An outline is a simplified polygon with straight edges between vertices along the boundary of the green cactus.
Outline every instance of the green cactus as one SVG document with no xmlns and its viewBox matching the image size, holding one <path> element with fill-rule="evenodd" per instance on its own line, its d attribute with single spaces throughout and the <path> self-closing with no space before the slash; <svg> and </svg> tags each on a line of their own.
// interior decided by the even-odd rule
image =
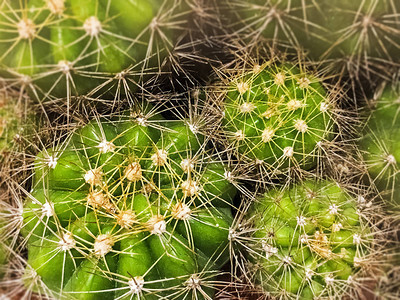
<svg viewBox="0 0 400 300">
<path fill-rule="evenodd" d="M 300 184 L 286 186 L 282 189 L 274 188 L 267 192 L 253 203 L 244 218 L 248 227 L 248 236 L 245 245 L 249 269 L 247 273 L 254 281 L 258 283 L 266 294 L 287 299 L 318 299 L 323 298 L 338 299 L 347 293 L 367 255 L 371 237 L 369 228 L 357 211 L 357 202 L 333 181 L 322 181 L 308 180 Z"/>
<path fill-rule="evenodd" d="M 325 60 L 333 68 L 334 72 L 338 72 L 338 66 L 345 66 L 352 75 L 358 74 L 363 67 L 367 70 L 372 66 L 381 67 L 383 61 L 390 63 L 399 62 L 397 53 L 400 45 L 399 33 L 400 29 L 400 21 L 398 17 L 400 6 L 397 1 L 385 0 L 367 0 L 349 1 L 343 0 L 321 1 L 286 0 L 248 0 L 246 1 L 228 1 L 222 2 L 227 14 L 226 18 L 230 21 L 224 24 L 230 24 L 239 35 L 246 38 L 250 37 L 255 44 L 259 43 L 259 37 L 266 38 L 279 45 L 280 42 L 303 48 L 310 58 L 317 61 Z M 343 64 L 338 64 L 339 60 Z"/>
<path fill-rule="evenodd" d="M 138 81 L 148 73 L 158 72 L 158 69 L 176 41 L 176 30 L 184 21 L 185 11 L 184 4 L 179 1 L 153 0 L 149 1 L 101 0 L 80 1 L 74 0 L 33 0 L 25 1 L 3 0 L 0 7 L 0 51 L 1 49 L 0 62 L 3 66 L 3 76 L 15 77 L 18 82 L 30 91 L 32 96 L 41 100 L 60 98 L 67 98 L 84 94 L 94 89 L 98 92 L 105 85 L 103 92 L 108 92 L 111 86 L 133 90 Z"/>
<path fill-rule="evenodd" d="M 400 98 L 399 84 L 388 84 L 376 97 L 373 110 L 359 140 L 359 146 L 369 174 L 373 186 L 377 187 L 383 198 L 392 202 L 392 204 L 400 205 L 400 198 L 396 192 L 400 187 L 399 165 L 400 161 L 400 154 L 399 150 L 400 144 L 399 138 L 400 134 L 400 120 L 399 116 Z"/>
<path fill-rule="evenodd" d="M 318 156 L 318 145 L 333 138 L 335 130 L 333 116 L 334 102 L 322 85 L 321 80 L 307 73 L 292 65 L 284 65 L 272 64 L 268 66 L 263 66 L 256 65 L 252 71 L 245 72 L 233 79 L 229 78 L 230 82 L 224 101 L 223 124 L 223 130 L 226 135 L 233 150 L 238 151 L 240 155 L 258 163 L 265 163 L 270 172 L 281 171 L 293 166 L 308 169 L 315 167 Z"/>
<path fill-rule="evenodd" d="M 198 133 L 185 121 L 165 121 L 154 112 L 140 113 L 136 110 L 112 121 L 95 120 L 74 132 L 68 142 L 57 149 L 47 149 L 36 157 L 33 189 L 25 203 L 23 211 L 24 225 L 21 232 L 28 244 L 28 257 L 25 278 L 26 286 L 46 295 L 79 299 L 158 299 L 162 297 L 174 299 L 194 298 L 199 299 L 209 299 L 215 291 L 209 282 L 218 275 L 218 270 L 229 259 L 228 232 L 232 219 L 231 204 L 237 190 L 225 177 L 225 166 L 212 158 L 203 141 L 204 137 Z M 39 278 L 43 284 L 34 284 Z"/>
</svg>

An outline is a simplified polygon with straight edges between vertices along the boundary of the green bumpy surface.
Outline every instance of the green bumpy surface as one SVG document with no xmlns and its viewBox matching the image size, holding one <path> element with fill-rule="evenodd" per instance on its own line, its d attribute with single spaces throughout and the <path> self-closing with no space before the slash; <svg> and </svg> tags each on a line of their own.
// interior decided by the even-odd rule
<svg viewBox="0 0 400 300">
<path fill-rule="evenodd" d="M 253 72 L 249 72 L 234 80 L 229 88 L 224 102 L 225 106 L 223 122 L 223 129 L 229 140 L 242 155 L 256 161 L 263 161 L 275 169 L 282 170 L 289 166 L 299 166 L 304 169 L 309 169 L 315 166 L 317 155 L 317 143 L 332 139 L 334 132 L 334 124 L 331 113 L 332 105 L 320 80 L 302 72 L 297 67 L 286 65 L 273 65 L 261 69 L 257 66 Z"/>
<path fill-rule="evenodd" d="M 397 1 L 385 0 L 361 0 L 351 1 L 343 0 L 321 1 L 286 0 L 248 0 L 246 1 L 229 1 L 227 5 L 232 12 L 238 13 L 237 30 L 250 29 L 248 33 L 252 35 L 259 34 L 269 39 L 275 39 L 304 48 L 312 59 L 330 58 L 340 58 L 356 57 L 360 59 L 366 59 L 377 58 L 398 61 L 398 48 L 400 41 L 398 35 L 400 24 L 396 16 L 400 10 L 400 5 Z"/>
<path fill-rule="evenodd" d="M 392 202 L 392 204 L 400 205 L 400 198 L 397 191 L 400 189 L 400 177 L 399 173 L 400 165 L 400 119 L 399 115 L 400 103 L 400 94 L 399 85 L 388 85 L 376 101 L 376 105 L 370 117 L 359 141 L 359 145 L 371 179 L 384 198 Z"/>
<path fill-rule="evenodd" d="M 47 97 L 51 95 L 57 97 L 64 97 L 86 93 L 117 74 L 121 74 L 117 79 L 126 76 L 121 72 L 133 66 L 127 73 L 134 71 L 138 73 L 151 67 L 158 67 L 174 43 L 174 35 L 171 26 L 165 26 L 165 22 L 183 22 L 173 18 L 182 13 L 183 7 L 177 1 L 151 0 L 147 1 L 127 0 L 33 0 L 25 1 L 3 0 L 0 6 L 0 62 L 8 72 L 2 75 L 21 77 L 21 83 L 29 86 L 33 83 L 34 88 L 33 95 Z"/>
<path fill-rule="evenodd" d="M 251 207 L 246 217 L 251 223 L 251 239 L 255 245 L 249 244 L 248 258 L 251 262 L 251 272 L 264 291 L 275 296 L 284 295 L 289 299 L 318 299 L 330 296 L 338 299 L 345 292 L 357 270 L 357 262 L 361 261 L 366 252 L 368 242 L 367 237 L 368 230 L 362 226 L 361 219 L 357 213 L 356 202 L 334 182 L 328 181 L 316 182 L 312 180 L 279 190 L 275 189 L 268 192 Z"/>
<path fill-rule="evenodd" d="M 162 297 L 174 299 L 196 298 L 203 299 L 213 294 L 212 281 L 219 269 L 228 259 L 228 232 L 232 221 L 231 202 L 236 193 L 235 187 L 226 180 L 224 165 L 211 159 L 204 148 L 202 135 L 191 131 L 191 127 L 184 121 L 157 121 L 157 114 L 150 118 L 134 113 L 113 121 L 92 121 L 74 133 L 67 145 L 57 150 L 46 150 L 38 155 L 35 164 L 34 187 L 24 206 L 24 226 L 21 231 L 28 243 L 28 263 L 25 274 L 27 285 L 48 295 L 50 290 L 53 296 L 78 299 L 158 299 Z M 38 277 L 44 284 L 37 284 Z"/>
</svg>

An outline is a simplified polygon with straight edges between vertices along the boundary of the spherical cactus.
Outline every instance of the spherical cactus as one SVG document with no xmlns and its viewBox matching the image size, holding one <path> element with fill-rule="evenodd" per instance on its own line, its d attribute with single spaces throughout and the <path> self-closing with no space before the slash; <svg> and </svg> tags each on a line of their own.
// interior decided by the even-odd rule
<svg viewBox="0 0 400 300">
<path fill-rule="evenodd" d="M 127 89 L 132 88 L 148 73 L 158 72 L 161 65 L 176 41 L 176 24 L 184 23 L 185 15 L 183 5 L 180 1 L 154 0 L 150 1 L 100 0 L 81 1 L 73 0 L 33 0 L 20 2 L 11 0 L 5 0 L 1 5 L 0 47 L 1 51 L 0 62 L 3 66 L 3 75 L 16 78 L 19 83 L 30 90 L 33 97 L 43 100 L 58 98 L 65 98 L 86 93 L 92 90 L 99 91 L 104 86 L 103 93 L 109 91 L 111 85 Z"/>
<path fill-rule="evenodd" d="M 367 223 L 359 214 L 356 200 L 334 182 L 327 180 L 322 181 L 308 180 L 300 184 L 286 186 L 281 189 L 273 188 L 257 199 L 250 207 L 243 219 L 241 230 L 248 237 L 243 240 L 248 269 L 246 273 L 261 289 L 266 295 L 270 295 L 284 299 L 337 299 L 349 293 L 349 289 L 368 254 L 371 237 L 371 232 Z"/>
<path fill-rule="evenodd" d="M 363 69 L 363 74 L 367 74 L 371 67 L 381 68 L 383 61 L 392 65 L 399 62 L 397 53 L 400 42 L 398 35 L 400 28 L 400 23 L 397 17 L 400 9 L 399 3 L 388 0 L 360 0 L 351 2 L 343 0 L 324 1 L 280 0 L 249 0 L 245 1 L 223 1 L 227 17 L 225 24 L 229 24 L 238 35 L 257 45 L 260 37 L 269 39 L 273 43 L 279 45 L 279 40 L 294 47 L 302 47 L 312 59 L 318 61 L 325 60 L 335 73 L 339 72 L 338 65 L 353 76 L 358 76 Z"/>
<path fill-rule="evenodd" d="M 335 129 L 333 117 L 334 99 L 330 97 L 322 84 L 320 79 L 300 70 L 295 66 L 287 64 L 273 64 L 265 66 L 256 65 L 252 71 L 247 71 L 233 78 L 228 78 L 230 86 L 226 90 L 226 95 L 224 99 L 223 124 L 223 130 L 229 141 L 231 149 L 240 153 L 239 155 L 257 163 L 266 165 L 265 169 L 272 173 L 278 173 L 290 167 L 298 167 L 306 170 L 315 166 L 318 159 L 318 147 L 325 141 L 332 140 Z"/>
<path fill-rule="evenodd" d="M 400 132 L 400 119 L 398 114 L 400 103 L 400 94 L 399 85 L 392 85 L 388 84 L 382 91 L 378 92 L 373 104 L 375 106 L 362 133 L 359 143 L 360 150 L 368 171 L 373 186 L 377 187 L 382 197 L 392 202 L 392 204 L 400 205 L 400 199 L 396 190 L 400 188 L 400 180 L 399 171 L 400 155 L 399 150 L 400 142 L 398 139 Z"/>
<path fill-rule="evenodd" d="M 225 178 L 225 165 L 211 157 L 203 142 L 204 137 L 198 133 L 185 121 L 165 121 L 150 108 L 147 113 L 134 110 L 117 119 L 107 120 L 99 119 L 90 122 L 73 133 L 68 141 L 56 148 L 43 151 L 36 157 L 33 189 L 27 198 L 23 211 L 24 224 L 20 231 L 27 241 L 28 257 L 24 279 L 27 286 L 42 294 L 58 298 L 67 297 L 78 299 L 157 299 L 161 298 L 182 299 L 190 298 L 207 299 L 214 293 L 211 282 L 218 274 L 218 270 L 228 259 L 228 231 L 232 221 L 231 204 L 237 190 Z"/>
</svg>

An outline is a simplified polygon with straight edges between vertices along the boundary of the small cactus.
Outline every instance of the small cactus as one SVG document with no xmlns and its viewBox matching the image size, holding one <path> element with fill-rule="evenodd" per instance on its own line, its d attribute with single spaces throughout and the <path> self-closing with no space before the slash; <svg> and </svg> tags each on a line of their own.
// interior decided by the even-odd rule
<svg viewBox="0 0 400 300">
<path fill-rule="evenodd" d="M 258 164 L 264 164 L 269 172 L 278 174 L 289 167 L 297 167 L 307 170 L 312 168 L 316 165 L 318 158 L 318 147 L 325 141 L 331 140 L 335 133 L 335 123 L 333 117 L 334 102 L 322 84 L 320 79 L 302 71 L 296 66 L 288 64 L 272 64 L 263 66 L 255 65 L 253 69 L 232 78 L 228 78 L 230 84 L 226 91 L 223 104 L 223 131 L 229 141 L 231 149 L 238 152 L 242 156 Z"/>
<path fill-rule="evenodd" d="M 123 89 L 133 89 L 147 74 L 158 72 L 164 59 L 176 42 L 174 31 L 185 16 L 184 4 L 179 1 L 152 0 L 143 2 L 119 0 L 108 1 L 98 0 L 83 1 L 71 0 L 35 0 L 23 1 L 3 0 L 0 7 L 0 47 L 1 51 L 0 62 L 3 66 L 2 75 L 8 77 L 30 91 L 33 98 L 39 100 L 53 100 L 59 98 L 66 98 L 70 101 L 72 96 L 79 96 L 91 92 L 96 93 L 104 87 L 106 93 L 112 87 L 119 86 L 124 82 Z"/>
<path fill-rule="evenodd" d="M 400 187 L 399 165 L 400 161 L 399 145 L 400 127 L 400 119 L 398 115 L 400 103 L 400 93 L 398 84 L 389 84 L 383 89 L 378 91 L 373 103 L 374 107 L 366 125 L 359 140 L 359 146 L 369 174 L 370 180 L 380 193 L 383 198 L 395 204 L 400 205 L 400 198 L 396 192 Z"/>
<path fill-rule="evenodd" d="M 257 198 L 243 217 L 242 233 L 247 233 L 247 238 L 242 239 L 247 259 L 248 276 L 252 281 L 257 283 L 265 294 L 288 299 L 315 299 L 326 298 L 339 299 L 342 295 L 346 295 L 365 259 L 367 258 L 371 240 L 371 232 L 368 225 L 357 210 L 357 201 L 335 183 L 329 180 L 307 180 L 303 183 L 286 186 L 281 189 L 274 187 L 262 196 Z"/>
<path fill-rule="evenodd" d="M 382 62 L 392 66 L 399 62 L 397 53 L 400 45 L 399 33 L 400 29 L 400 24 L 398 16 L 400 9 L 398 2 L 390 0 L 359 0 L 350 2 L 345 0 L 319 1 L 285 0 L 249 0 L 245 1 L 222 1 L 221 6 L 226 14 L 226 26 L 231 27 L 238 36 L 257 46 L 259 42 L 260 37 L 269 39 L 272 43 L 277 45 L 282 42 L 298 48 L 303 48 L 309 57 L 318 62 L 324 61 L 335 76 L 343 70 L 358 80 L 360 74 L 371 76 L 371 69 L 379 69 L 381 73 L 375 75 L 387 74 L 387 68 L 382 68 Z"/>
<path fill-rule="evenodd" d="M 73 133 L 69 140 L 58 148 L 44 150 L 36 157 L 33 189 L 27 198 L 23 211 L 24 224 L 20 231 L 27 243 L 28 257 L 24 278 L 26 286 L 37 292 L 54 297 L 70 297 L 76 299 L 96 299 L 101 294 L 102 299 L 130 299 L 135 298 L 158 299 L 162 297 L 177 299 L 192 297 L 209 300 L 214 292 L 210 281 L 218 275 L 218 270 L 228 259 L 228 230 L 232 221 L 231 204 L 237 190 L 225 178 L 225 168 L 223 164 L 212 159 L 204 144 L 202 135 L 191 131 L 191 126 L 185 121 L 166 122 L 150 108 L 147 115 L 136 110 L 122 115 L 118 120 L 93 120 Z"/>
</svg>

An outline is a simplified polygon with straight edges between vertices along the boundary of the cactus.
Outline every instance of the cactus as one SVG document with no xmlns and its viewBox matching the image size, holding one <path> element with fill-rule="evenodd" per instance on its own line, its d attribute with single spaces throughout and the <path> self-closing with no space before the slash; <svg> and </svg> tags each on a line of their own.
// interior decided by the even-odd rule
<svg viewBox="0 0 400 300">
<path fill-rule="evenodd" d="M 400 199 L 395 191 L 400 188 L 399 166 L 400 158 L 400 153 L 398 153 L 400 128 L 400 119 L 398 115 L 400 94 L 399 84 L 388 84 L 385 88 L 378 91 L 372 104 L 374 107 L 371 113 L 359 140 L 359 146 L 369 174 L 370 181 L 378 190 L 383 198 L 394 204 L 400 205 Z"/>
<path fill-rule="evenodd" d="M 230 86 L 221 90 L 226 93 L 224 98 L 223 125 L 223 130 L 230 144 L 229 148 L 257 164 L 266 164 L 265 169 L 272 174 L 281 172 L 290 167 L 297 167 L 307 170 L 315 167 L 319 156 L 317 152 L 320 145 L 325 141 L 331 140 L 335 133 L 335 124 L 333 116 L 334 100 L 325 89 L 320 79 L 289 64 L 256 65 L 251 71 L 244 71 L 240 75 L 228 78 Z"/>
<path fill-rule="evenodd" d="M 213 159 L 203 142 L 204 137 L 198 133 L 185 121 L 165 121 L 149 106 L 145 113 L 134 110 L 114 120 L 97 119 L 76 130 L 66 142 L 55 148 L 45 150 L 36 156 L 33 188 L 24 205 L 23 214 L 24 224 L 21 230 L 27 244 L 28 256 L 24 278 L 26 286 L 42 294 L 58 298 L 69 297 L 76 299 L 96 299 L 101 295 L 102 299 L 157 299 L 161 297 L 179 299 L 190 297 L 209 299 L 213 293 L 212 281 L 218 274 L 218 270 L 228 259 L 228 230 L 232 221 L 231 204 L 237 190 L 225 178 L 225 168 L 223 164 Z"/>
<path fill-rule="evenodd" d="M 398 16 L 400 8 L 398 2 L 389 0 L 345 1 L 341 0 L 323 1 L 280 0 L 249 0 L 245 1 L 224 1 L 222 6 L 225 7 L 227 21 L 238 35 L 251 40 L 254 45 L 258 45 L 260 36 L 269 39 L 276 45 L 279 40 L 294 47 L 301 47 L 307 52 L 309 57 L 318 62 L 324 59 L 332 70 L 333 74 L 338 75 L 338 66 L 344 67 L 347 73 L 356 78 L 361 74 L 367 75 L 371 68 L 380 69 L 382 73 L 377 74 L 387 73 L 387 68 L 382 68 L 383 61 L 391 65 L 399 62 L 397 54 L 400 43 L 399 35 L 400 29 L 400 22 Z"/>
<path fill-rule="evenodd" d="M 369 257 L 371 238 L 371 231 L 368 224 L 357 209 L 357 201 L 334 182 L 330 180 L 307 180 L 301 183 L 285 186 L 281 189 L 274 187 L 258 198 L 242 216 L 241 229 L 243 249 L 247 258 L 247 269 L 245 274 L 255 283 L 259 285 L 264 294 L 285 299 L 339 299 L 344 295 L 349 295 L 351 287 L 355 287 L 356 278 L 359 271 Z"/>
<path fill-rule="evenodd" d="M 0 61 L 3 66 L 2 76 L 10 77 L 20 85 L 30 91 L 33 98 L 40 100 L 53 100 L 59 98 L 69 98 L 88 93 L 106 93 L 120 88 L 125 92 L 136 87 L 146 74 L 156 73 L 176 41 L 176 30 L 184 21 L 185 11 L 184 4 L 176 1 L 153 0 L 149 1 L 97 0 L 84 1 L 70 0 L 35 0 L 23 1 L 3 0 L 0 7 L 0 46 L 1 52 Z"/>
</svg>

